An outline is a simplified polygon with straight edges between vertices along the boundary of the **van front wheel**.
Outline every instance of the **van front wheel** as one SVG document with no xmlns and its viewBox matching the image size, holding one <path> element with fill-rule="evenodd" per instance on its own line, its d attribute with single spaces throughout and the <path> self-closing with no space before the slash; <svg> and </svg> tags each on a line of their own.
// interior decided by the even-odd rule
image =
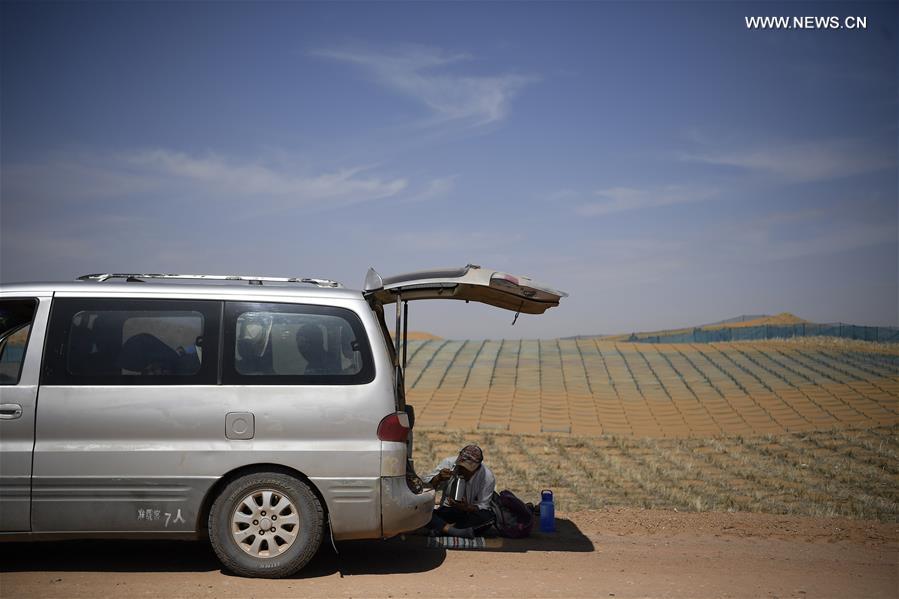
<svg viewBox="0 0 899 599">
<path fill-rule="evenodd" d="M 215 552 L 225 567 L 237 574 L 250 577 L 277 578 L 291 575 L 306 565 L 320 547 L 323 531 L 323 511 L 320 502 L 307 485 L 292 476 L 275 472 L 263 472 L 240 477 L 227 485 L 212 505 L 208 525 L 210 541 Z"/>
</svg>

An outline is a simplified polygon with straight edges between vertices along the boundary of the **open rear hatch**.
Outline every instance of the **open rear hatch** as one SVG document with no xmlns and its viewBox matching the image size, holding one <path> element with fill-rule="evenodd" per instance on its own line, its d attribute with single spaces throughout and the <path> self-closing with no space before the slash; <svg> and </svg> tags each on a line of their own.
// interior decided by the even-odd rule
<svg viewBox="0 0 899 599">
<path fill-rule="evenodd" d="M 428 299 L 452 299 L 479 302 L 516 312 L 531 314 L 541 314 L 551 307 L 558 306 L 560 298 L 567 297 L 566 293 L 539 284 L 527 277 L 514 275 L 470 264 L 462 268 L 422 271 L 382 278 L 373 268 L 368 271 L 363 292 L 368 299 L 382 305 L 395 302 Z"/>
<path fill-rule="evenodd" d="M 519 313 L 541 314 L 551 307 L 558 306 L 560 300 L 568 294 L 537 283 L 528 277 L 514 275 L 470 264 L 462 268 L 433 269 L 382 278 L 374 269 L 369 269 L 365 279 L 363 293 L 377 315 L 392 354 L 395 370 L 396 409 L 408 415 L 411 430 L 414 426 L 414 410 L 405 403 L 404 378 L 407 354 L 408 301 L 432 299 L 450 299 L 479 302 L 515 312 L 515 322 Z M 420 492 L 423 484 L 416 474 L 412 460 L 412 434 L 410 429 L 407 441 L 407 482 L 414 491 Z M 395 334 L 391 345 L 384 315 L 384 305 L 394 304 L 396 308 Z"/>
<path fill-rule="evenodd" d="M 537 283 L 530 278 L 506 273 L 470 264 L 462 268 L 421 271 L 388 277 L 383 277 L 370 267 L 365 279 L 363 294 L 379 317 L 386 341 L 390 341 L 384 315 L 384 306 L 393 303 L 396 307 L 395 334 L 393 338 L 393 360 L 396 368 L 397 408 L 401 411 L 405 409 L 403 378 L 406 364 L 408 319 L 408 301 L 438 299 L 449 299 L 479 302 L 515 312 L 517 318 L 519 313 L 541 314 L 551 307 L 558 306 L 560 300 L 568 294 Z"/>
</svg>

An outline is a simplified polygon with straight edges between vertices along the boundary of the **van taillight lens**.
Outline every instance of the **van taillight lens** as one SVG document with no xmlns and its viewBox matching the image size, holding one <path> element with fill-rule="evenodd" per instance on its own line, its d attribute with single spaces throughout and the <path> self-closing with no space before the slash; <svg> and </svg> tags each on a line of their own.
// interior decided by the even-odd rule
<svg viewBox="0 0 899 599">
<path fill-rule="evenodd" d="M 387 415 L 379 424 L 377 432 L 378 437 L 381 441 L 406 442 L 410 428 L 408 416 L 405 412 L 397 412 Z"/>
</svg>

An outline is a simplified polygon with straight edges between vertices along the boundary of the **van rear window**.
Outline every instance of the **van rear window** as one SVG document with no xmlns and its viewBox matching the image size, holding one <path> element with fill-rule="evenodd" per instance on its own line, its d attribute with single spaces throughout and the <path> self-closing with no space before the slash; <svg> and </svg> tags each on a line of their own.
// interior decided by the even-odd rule
<svg viewBox="0 0 899 599">
<path fill-rule="evenodd" d="M 224 382 L 248 384 L 359 384 L 373 380 L 373 368 L 370 349 L 364 328 L 355 313 L 349 310 L 332 307 L 292 304 L 230 303 L 226 307 L 225 342 L 230 351 L 225 357 Z"/>
</svg>

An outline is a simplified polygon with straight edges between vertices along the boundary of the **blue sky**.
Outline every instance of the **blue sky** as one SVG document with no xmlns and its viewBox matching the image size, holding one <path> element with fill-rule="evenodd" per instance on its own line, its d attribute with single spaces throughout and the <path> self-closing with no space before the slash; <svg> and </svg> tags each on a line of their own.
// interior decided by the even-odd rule
<svg viewBox="0 0 899 599">
<path fill-rule="evenodd" d="M 897 8 L 893 3 L 337 3 L 4 3 L 2 7 L 2 66 L 0 80 L 0 281 L 69 279 L 88 272 L 151 271 L 325 276 L 358 288 L 369 265 L 386 274 L 472 262 L 532 277 L 572 294 L 559 308 L 510 326 L 513 315 L 486 307 L 440 302 L 414 307 L 412 327 L 451 337 L 543 337 L 655 329 L 703 323 L 742 314 L 790 311 L 812 320 L 899 326 L 899 234 L 897 230 L 897 102 L 899 95 Z M 747 31 L 745 15 L 866 15 L 867 30 Z"/>
</svg>

